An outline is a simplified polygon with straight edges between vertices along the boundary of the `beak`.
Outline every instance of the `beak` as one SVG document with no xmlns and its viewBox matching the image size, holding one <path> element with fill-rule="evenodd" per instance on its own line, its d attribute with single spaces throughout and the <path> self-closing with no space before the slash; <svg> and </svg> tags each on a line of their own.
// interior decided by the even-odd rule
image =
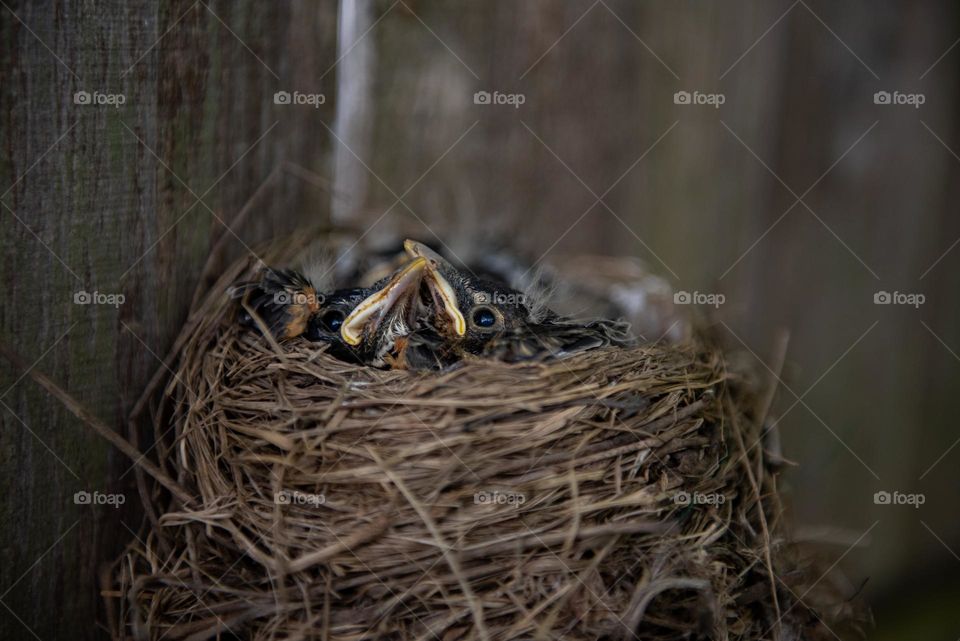
<svg viewBox="0 0 960 641">
<path fill-rule="evenodd" d="M 448 264 L 444 258 L 424 244 L 411 239 L 404 240 L 404 248 L 407 254 L 412 258 L 424 258 L 428 260 L 432 266 L 436 267 L 442 264 Z"/>
<path fill-rule="evenodd" d="M 448 281 L 439 271 L 431 266 L 427 268 L 426 273 L 427 284 L 435 300 L 438 310 L 451 324 L 456 335 L 462 337 L 466 332 L 466 323 L 463 315 L 460 311 L 455 293 Z"/>
<path fill-rule="evenodd" d="M 412 257 L 428 261 L 426 272 L 427 283 L 436 302 L 438 311 L 450 322 L 457 336 L 464 336 L 466 332 L 466 323 L 463 315 L 459 309 L 455 292 L 449 282 L 441 273 L 439 268 L 443 266 L 450 267 L 449 263 L 441 256 L 425 245 L 410 239 L 404 241 L 404 250 Z"/>
<path fill-rule="evenodd" d="M 352 346 L 360 344 L 365 330 L 370 322 L 378 323 L 399 300 L 418 291 L 422 274 L 428 263 L 425 258 L 418 257 L 394 275 L 386 285 L 362 301 L 344 321 L 340 329 L 341 336 L 346 343 Z"/>
</svg>

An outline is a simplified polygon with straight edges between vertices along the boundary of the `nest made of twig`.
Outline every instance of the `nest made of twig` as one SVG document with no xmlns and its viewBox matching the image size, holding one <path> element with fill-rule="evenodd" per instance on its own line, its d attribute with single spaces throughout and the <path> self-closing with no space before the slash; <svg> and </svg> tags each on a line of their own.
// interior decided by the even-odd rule
<svg viewBox="0 0 960 641">
<path fill-rule="evenodd" d="M 113 569 L 107 602 L 114 636 L 125 639 L 397 639 L 753 639 L 813 637 L 825 624 L 780 580 L 776 488 L 766 470 L 749 384 L 727 372 L 719 351 L 696 344 L 596 350 L 560 360 L 520 365 L 474 360 L 442 373 L 383 371 L 336 361 L 319 345 L 298 339 L 280 344 L 236 323 L 236 304 L 223 292 L 231 282 L 252 276 L 255 265 L 240 263 L 229 270 L 193 315 L 180 341 L 176 367 L 153 418 L 159 465 L 181 488 L 164 504 L 159 488 L 146 489 L 149 523 Z"/>
</svg>

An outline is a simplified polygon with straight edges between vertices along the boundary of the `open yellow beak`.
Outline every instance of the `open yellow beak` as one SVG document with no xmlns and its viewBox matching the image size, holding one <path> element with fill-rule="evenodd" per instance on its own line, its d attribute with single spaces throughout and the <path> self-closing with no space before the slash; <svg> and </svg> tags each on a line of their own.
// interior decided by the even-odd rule
<svg viewBox="0 0 960 641">
<path fill-rule="evenodd" d="M 445 259 L 434 251 L 424 244 L 411 239 L 404 240 L 404 248 L 407 254 L 412 258 L 425 258 L 435 267 L 442 263 L 446 263 Z"/>
<path fill-rule="evenodd" d="M 370 322 L 377 323 L 397 301 L 406 295 L 417 290 L 424 270 L 428 264 L 426 258 L 418 257 L 394 275 L 386 285 L 362 301 L 344 321 L 340 330 L 341 337 L 348 345 L 355 346 L 360 344 L 365 329 Z"/>
<path fill-rule="evenodd" d="M 404 243 L 404 249 L 411 257 L 426 260 L 428 264 L 426 270 L 427 284 L 441 304 L 442 309 L 437 312 L 442 313 L 450 322 L 457 336 L 464 336 L 466 332 L 466 322 L 459 308 L 456 295 L 448 280 L 441 274 L 438 268 L 441 264 L 448 264 L 446 260 L 427 246 L 411 239 L 407 239 Z"/>
<path fill-rule="evenodd" d="M 456 296 L 453 289 L 447 280 L 434 268 L 428 267 L 426 271 L 427 283 L 441 303 L 442 312 L 450 322 L 457 336 L 464 336 L 466 332 L 466 322 L 463 315 L 460 311 L 457 302 Z"/>
</svg>

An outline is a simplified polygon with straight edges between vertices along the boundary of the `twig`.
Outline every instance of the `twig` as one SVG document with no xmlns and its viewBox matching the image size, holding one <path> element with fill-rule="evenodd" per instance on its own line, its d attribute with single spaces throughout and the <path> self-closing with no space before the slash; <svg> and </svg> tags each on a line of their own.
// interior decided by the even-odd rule
<svg viewBox="0 0 960 641">
<path fill-rule="evenodd" d="M 192 504 L 192 498 L 180 485 L 150 461 L 138 450 L 125 439 L 110 428 L 71 395 L 35 368 L 30 368 L 26 361 L 16 352 L 0 340 L 0 352 L 16 367 L 26 372 L 33 380 L 61 402 L 65 408 L 113 445 L 165 487 L 185 505 Z"/>
</svg>

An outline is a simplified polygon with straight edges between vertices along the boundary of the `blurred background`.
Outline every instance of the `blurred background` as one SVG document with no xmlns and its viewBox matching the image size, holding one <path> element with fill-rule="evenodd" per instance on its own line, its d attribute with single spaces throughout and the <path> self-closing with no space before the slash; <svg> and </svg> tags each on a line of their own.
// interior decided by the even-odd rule
<svg viewBox="0 0 960 641">
<path fill-rule="evenodd" d="M 870 600 L 878 623 L 871 639 L 960 638 L 960 519 L 960 436 L 952 409 L 960 381 L 960 257 L 958 92 L 960 13 L 955 2 L 826 1 L 634 2 L 619 0 L 470 1 L 374 0 L 254 2 L 0 1 L 0 273 L 0 337 L 125 435 L 131 407 L 168 354 L 204 272 L 298 226 L 334 220 L 376 239 L 405 231 L 461 249 L 490 234 L 507 234 L 522 254 L 554 261 L 574 252 L 636 257 L 679 291 L 723 300 L 705 314 L 760 371 L 783 377 L 775 405 L 788 468 L 781 479 L 800 538 L 814 541 Z M 5 361 L 0 373 L 0 638 L 98 638 L 99 573 L 137 529 L 141 515 L 129 463 Z M 118 508 L 75 504 L 76 491 L 121 492 L 130 499 Z M 777 367 L 780 336 L 790 333 L 784 368 Z"/>
</svg>

